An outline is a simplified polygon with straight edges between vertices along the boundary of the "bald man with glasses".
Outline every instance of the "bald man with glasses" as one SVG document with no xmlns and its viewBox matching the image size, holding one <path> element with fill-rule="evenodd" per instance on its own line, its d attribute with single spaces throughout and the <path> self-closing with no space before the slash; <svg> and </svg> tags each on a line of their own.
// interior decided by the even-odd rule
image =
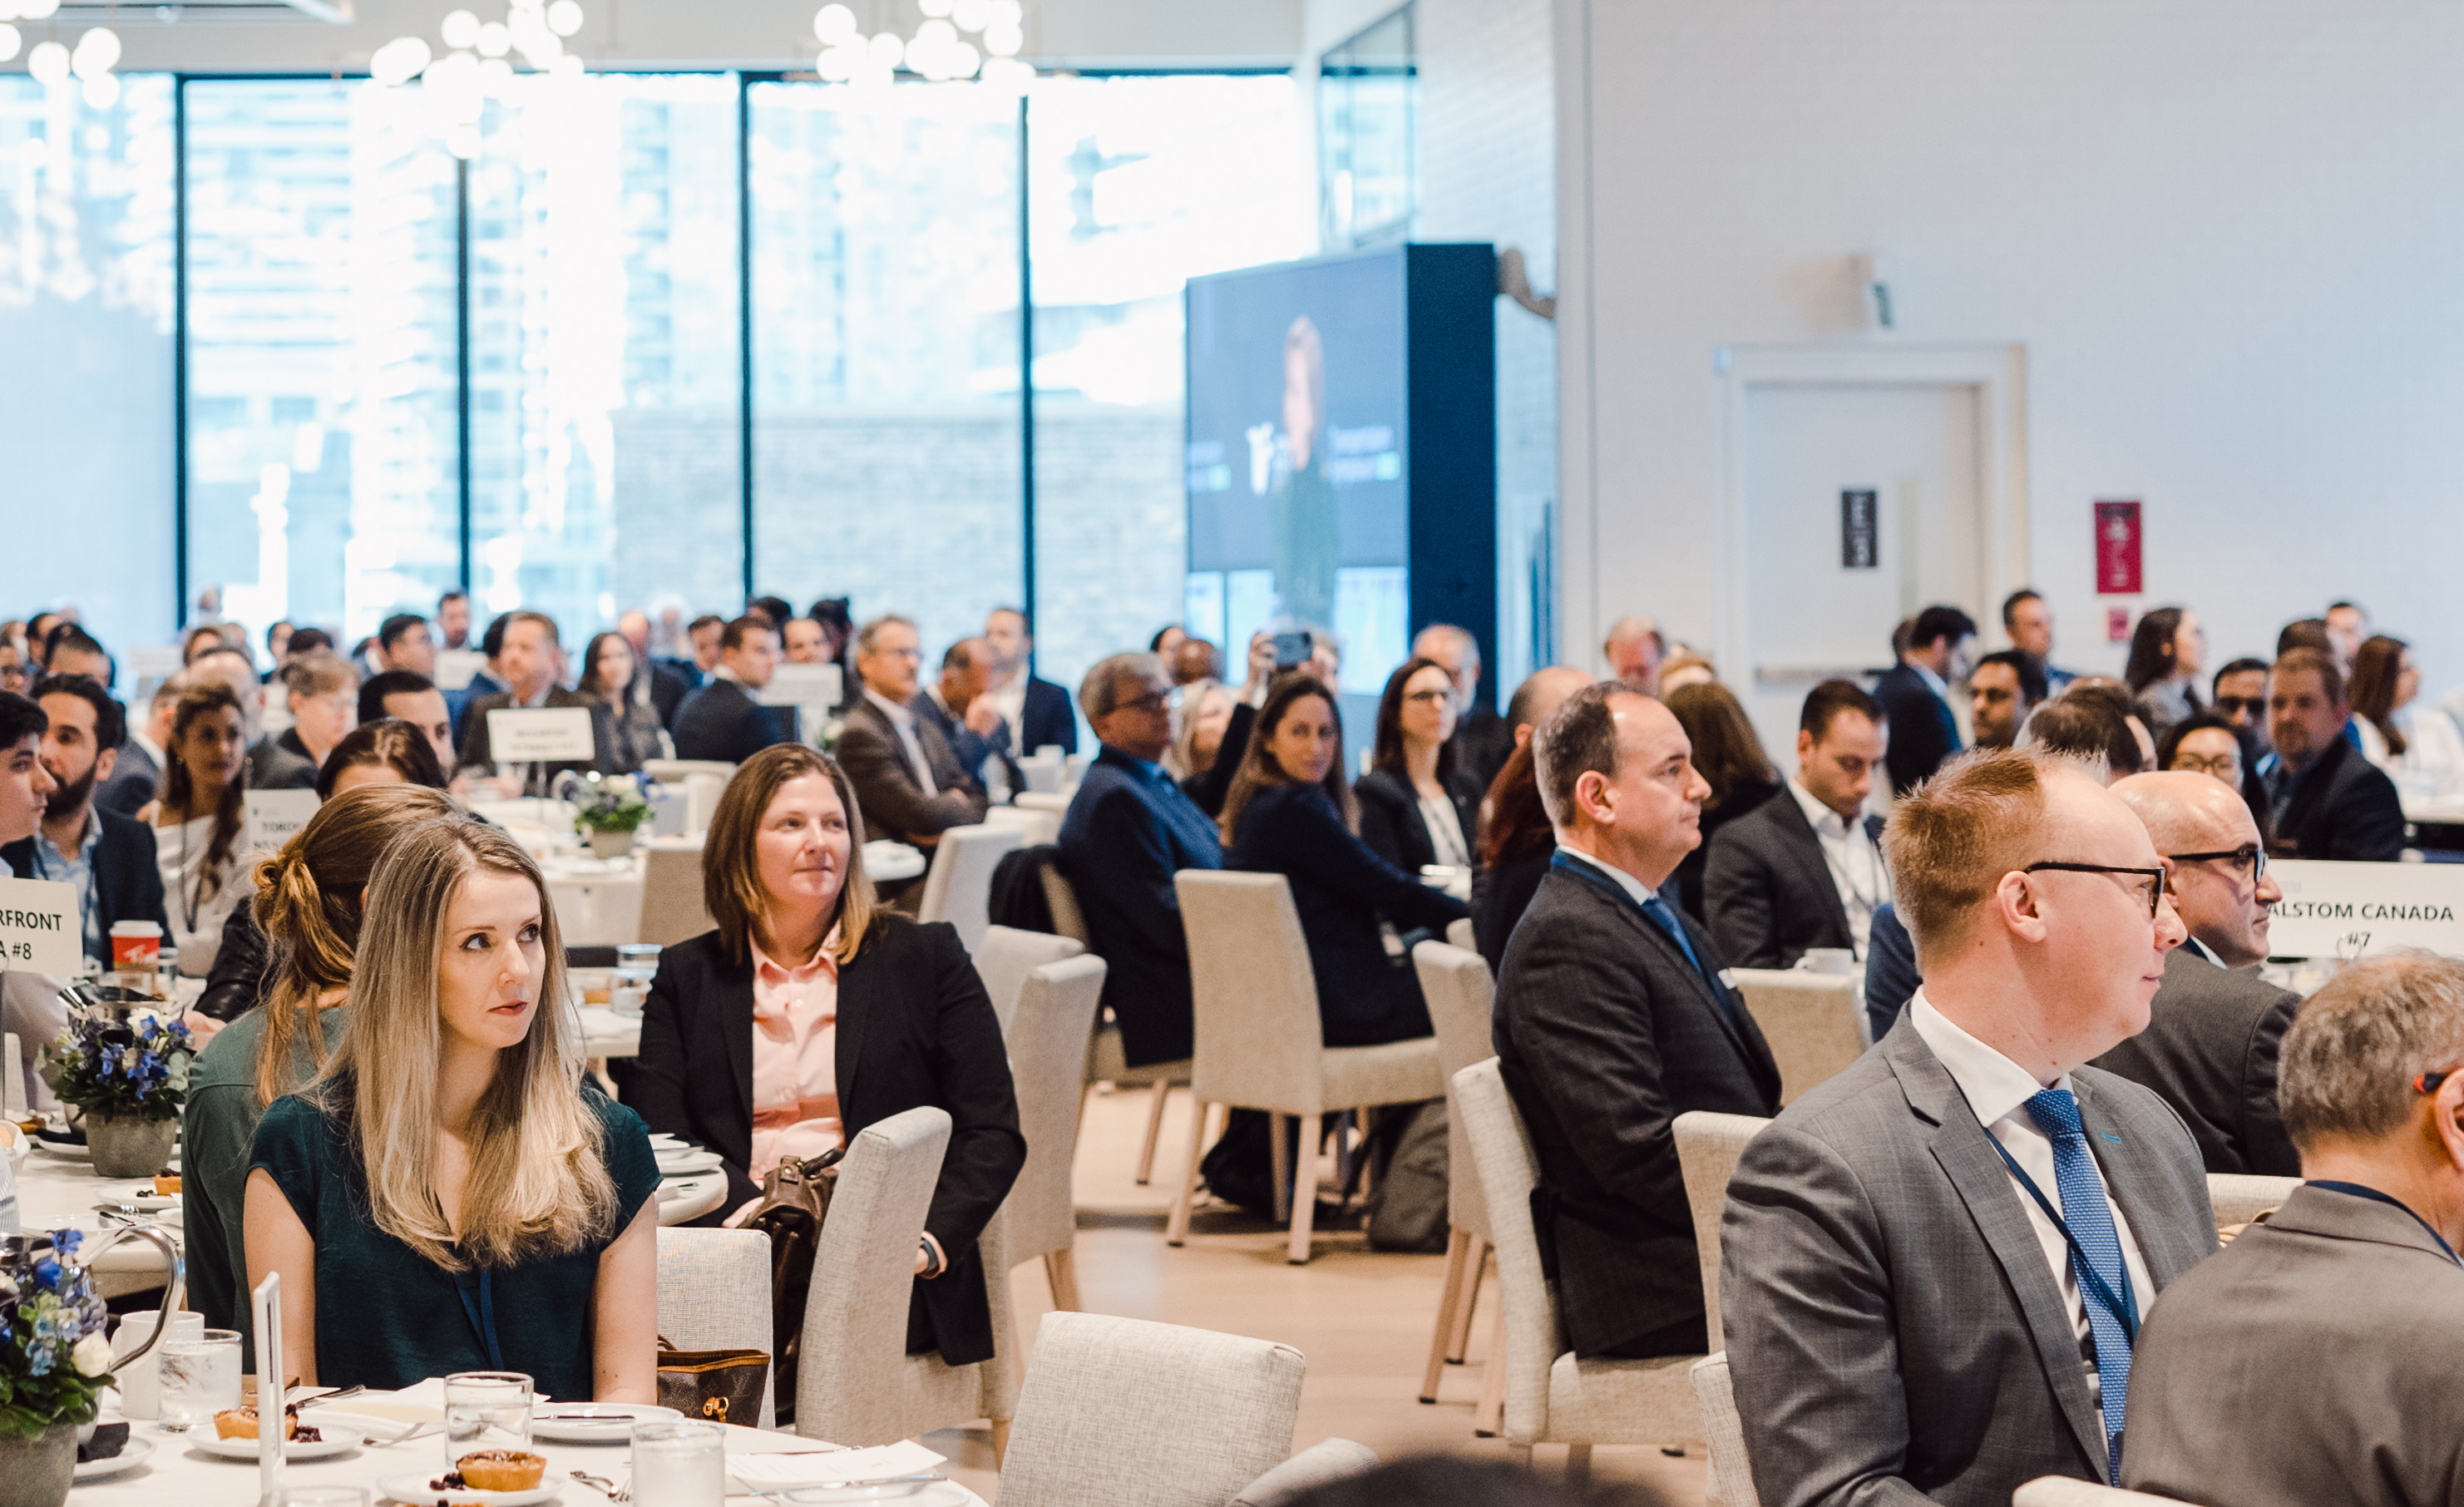
<svg viewBox="0 0 2464 1507">
<path fill-rule="evenodd" d="M 2149 1027 L 2094 1060 L 2095 1066 L 2145 1086 L 2165 1098 L 2184 1119 L 2210 1173 L 2299 1176 L 2299 1159 L 2277 1109 L 2277 1062 L 2301 997 L 2262 981 L 2256 971 L 2267 956 L 2272 909 L 2282 898 L 2248 808 L 2233 788 L 2206 774 L 2173 771 L 2126 777 L 2111 788 L 2145 823 L 2167 872 L 2174 907 L 2189 936 L 2167 962 L 2164 982 L 2151 1003 Z"/>
</svg>

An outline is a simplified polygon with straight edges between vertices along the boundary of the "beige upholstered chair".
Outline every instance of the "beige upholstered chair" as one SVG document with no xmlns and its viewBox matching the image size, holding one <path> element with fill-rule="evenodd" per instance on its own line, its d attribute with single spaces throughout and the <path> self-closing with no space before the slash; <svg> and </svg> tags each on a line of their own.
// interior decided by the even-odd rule
<svg viewBox="0 0 2464 1507">
<path fill-rule="evenodd" d="M 1424 1101 L 1443 1095 L 1436 1040 L 1429 1036 L 1376 1046 L 1330 1049 L 1324 1045 L 1314 975 L 1287 881 L 1283 875 L 1195 870 L 1177 873 L 1176 882 L 1191 953 L 1195 1021 L 1193 1137 L 1189 1163 L 1167 1228 L 1168 1244 L 1181 1245 L 1185 1237 L 1210 1104 L 1267 1110 L 1280 1163 L 1287 1117 L 1304 1120 L 1295 1165 L 1277 1184 L 1289 1191 L 1291 1209 L 1287 1260 L 1300 1265 L 1309 1260 L 1319 1150 L 1318 1117 L 1330 1111 Z"/>
<path fill-rule="evenodd" d="M 1126 1062 L 1118 1027 L 1099 1019 L 1090 1046 L 1084 1082 L 1089 1096 L 1097 1083 L 1110 1082 L 1119 1089 L 1152 1087 L 1152 1100 L 1134 1181 L 1140 1186 L 1148 1185 L 1170 1091 L 1189 1084 L 1191 1065 L 1187 1058 L 1132 1068 Z M 1057 933 L 1092 947 L 1074 888 L 1056 864 L 1045 864 L 1040 874 Z M 1040 798 L 1059 802 L 1058 795 Z"/>
<path fill-rule="evenodd" d="M 933 852 L 916 918 L 923 922 L 947 921 L 956 927 L 961 941 L 971 953 L 979 945 L 989 925 L 988 901 L 994 872 L 1003 854 L 1021 846 L 1023 834 L 1014 828 L 975 825 L 951 828 L 943 831 Z"/>
<path fill-rule="evenodd" d="M 1006 1033 L 1029 974 L 1041 965 L 1083 954 L 1084 944 L 1063 936 L 995 925 L 988 926 L 979 943 L 972 949 L 974 966 L 990 998 Z"/>
<path fill-rule="evenodd" d="M 1464 951 L 1477 953 L 1476 935 L 1472 920 L 1467 917 L 1449 922 L 1445 936 L 1448 944 Z"/>
<path fill-rule="evenodd" d="M 1014 828 L 1021 832 L 1025 847 L 1056 843 L 1063 813 L 1034 807 L 1014 805 L 1006 807 L 990 807 L 985 813 L 985 825 Z"/>
<path fill-rule="evenodd" d="M 816 1258 L 802 1340 L 795 1428 L 803 1435 L 852 1447 L 880 1445 L 990 1417 L 997 1452 L 1004 1446 L 1015 1396 L 1013 1334 L 1001 1216 L 996 1215 L 979 1243 L 992 1312 L 992 1330 L 1001 1353 L 988 1363 L 954 1368 L 935 1356 L 908 1357 L 906 1340 L 916 1247 L 950 1137 L 950 1117 L 937 1107 L 922 1106 L 876 1122 L 854 1138 L 845 1158 Z"/>
<path fill-rule="evenodd" d="M 1462 1363 L 1490 1242 L 1486 1208 L 1459 1109 L 1450 1102 L 1452 1075 L 1493 1054 L 1491 1017 L 1494 986 L 1485 962 L 1476 953 L 1448 943 L 1422 942 L 1414 950 L 1414 961 L 1435 1031 L 1442 1076 L 1449 1086 L 1448 1244 L 1446 1275 L 1419 1396 L 1422 1403 L 1435 1403 L 1444 1363 Z M 1492 1435 L 1496 1429 L 1497 1387 L 1485 1385 L 1475 1431 Z M 1501 1376 L 1502 1366 L 1491 1364 L 1488 1378 Z"/>
<path fill-rule="evenodd" d="M 1039 871 L 1048 908 L 1052 915 L 1055 932 L 1091 947 L 1091 938 L 1087 928 L 1075 890 L 1056 863 L 1047 863 Z"/>
<path fill-rule="evenodd" d="M 2176 1499 L 2112 1488 L 2102 1484 L 2066 1477 L 2044 1477 L 2021 1485 L 2013 1494 L 2013 1507 L 2153 1507 L 2157 1504 L 2176 1503 Z"/>
<path fill-rule="evenodd" d="M 1331 1437 L 1300 1452 L 1258 1477 L 1234 1497 L 1229 1507 L 1285 1507 L 1292 1500 L 1319 1487 L 1375 1470 L 1381 1462 L 1375 1451 L 1357 1442 Z"/>
<path fill-rule="evenodd" d="M 653 759 L 644 763 L 642 773 L 649 778 L 662 784 L 677 784 L 696 775 L 715 776 L 723 783 L 732 778 L 737 766 L 732 763 L 723 761 Z"/>
<path fill-rule="evenodd" d="M 1753 1483 L 1725 1351 L 1694 1363 L 1689 1373 L 1709 1442 L 1709 1477 L 1706 1483 L 1706 1501 L 1720 1507 L 1760 1507 L 1757 1491 Z"/>
<path fill-rule="evenodd" d="M 1110 1316 L 1056 1312 L 1044 1318 L 1020 1400 L 1014 1445 L 1003 1464 L 997 1495 L 1001 1507 L 1223 1507 L 1260 1475 L 1287 1460 L 1307 1364 L 1300 1351 L 1268 1341 Z"/>
<path fill-rule="evenodd" d="M 1075 1217 L 1072 1171 L 1079 1121 L 1083 1066 L 1106 972 L 1104 961 L 1080 954 L 1046 963 L 1027 973 L 1004 1031 L 1027 1152 L 1024 1163 L 1005 1201 L 1005 1239 L 1009 1263 L 1043 1258 L 1056 1309 L 1078 1309 L 1073 1262 Z M 1064 939 L 1045 939 L 1074 947 Z"/>
<path fill-rule="evenodd" d="M 2215 1222 L 2220 1230 L 2249 1223 L 2259 1215 L 2280 1207 L 2294 1189 L 2301 1185 L 2302 1179 L 2245 1174 L 2210 1174 L 2207 1179 Z"/>
<path fill-rule="evenodd" d="M 1767 1040 L 1782 1076 L 1781 1103 L 1785 1105 L 1855 1061 L 1865 1050 L 1853 978 L 1845 975 L 1825 975 L 1791 970 L 1735 969 L 1732 976 L 1746 1005 Z"/>
<path fill-rule="evenodd" d="M 1721 1227 L 1727 1188 L 1745 1145 L 1771 1121 L 1761 1118 L 1695 1111 L 1679 1115 L 1672 1124 L 1695 1231 L 1709 1329 L 1715 1341 L 1720 1336 L 1722 1323 L 1719 1289 Z"/>
<path fill-rule="evenodd" d="M 1019 792 L 1013 796 L 1012 804 L 1015 809 L 1049 812 L 1057 818 L 1065 818 L 1070 803 L 1070 797 L 1057 792 L 1042 792 L 1029 790 Z"/>
<path fill-rule="evenodd" d="M 1505 1367 L 1503 1435 L 1525 1459 L 1536 1444 L 1564 1443 L 1570 1447 L 1570 1471 L 1587 1471 L 1591 1448 L 1598 1444 L 1700 1448 L 1705 1440 L 1687 1370 L 1701 1357 L 1685 1356 L 1636 1360 L 1578 1359 L 1565 1345 L 1554 1286 L 1544 1275 L 1529 1206 L 1539 1168 L 1527 1133 L 1493 1057 L 1463 1070 L 1455 1076 L 1453 1103 L 1463 1112 L 1487 1206 L 1499 1270 L 1506 1344 L 1488 1363 Z"/>
<path fill-rule="evenodd" d="M 749 1348 L 769 1352 L 774 1344 L 770 1236 L 760 1230 L 663 1228 L 657 1231 L 657 1335 L 681 1350 Z M 772 1428 L 775 1420 L 775 1371 L 763 1396 L 757 1427 Z"/>
<path fill-rule="evenodd" d="M 716 924 L 704 904 L 703 867 L 701 852 L 653 845 L 645 850 L 644 893 L 639 935 L 642 942 L 666 947 L 706 933 Z"/>
</svg>

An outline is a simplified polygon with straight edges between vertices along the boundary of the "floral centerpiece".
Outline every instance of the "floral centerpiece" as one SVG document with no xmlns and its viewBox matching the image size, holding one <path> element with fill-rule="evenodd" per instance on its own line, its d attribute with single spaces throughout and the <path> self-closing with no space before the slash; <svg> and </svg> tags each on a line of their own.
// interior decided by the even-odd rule
<svg viewBox="0 0 2464 1507">
<path fill-rule="evenodd" d="M 75 1229 L 52 1231 L 50 1249 L 14 1247 L 27 1254 L 0 1265 L 0 1503 L 54 1505 L 65 1501 L 77 1457 L 79 1429 L 97 1418 L 99 1391 L 111 1383 L 112 1350 L 105 1332 L 109 1316 L 87 1270 L 74 1259 L 82 1236 Z"/>
<path fill-rule="evenodd" d="M 165 1167 L 176 1140 L 180 1113 L 187 1096 L 195 1049 L 187 1028 L 175 1017 L 139 1007 L 124 1013 L 91 1008 L 73 1011 L 68 1027 L 43 1051 L 43 1076 L 63 1102 L 78 1108 L 98 1174 L 111 1178 L 149 1176 Z"/>
<path fill-rule="evenodd" d="M 637 829 L 652 816 L 652 809 L 635 777 L 628 775 L 604 777 L 594 774 L 589 777 L 589 788 L 575 801 L 575 831 L 589 837 L 594 853 L 604 857 L 621 856 L 630 852 Z"/>
</svg>

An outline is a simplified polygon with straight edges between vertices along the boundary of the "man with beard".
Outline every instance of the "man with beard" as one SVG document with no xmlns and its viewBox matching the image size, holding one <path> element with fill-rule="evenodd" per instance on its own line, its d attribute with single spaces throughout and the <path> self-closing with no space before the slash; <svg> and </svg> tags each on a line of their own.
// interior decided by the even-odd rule
<svg viewBox="0 0 2464 1507">
<path fill-rule="evenodd" d="M 47 800 L 39 831 L 0 849 L 0 858 L 20 876 L 69 883 L 77 893 L 85 953 L 109 966 L 111 925 L 120 920 L 150 921 L 169 932 L 152 830 L 133 819 L 96 808 L 93 799 L 99 782 L 109 781 L 125 730 L 125 712 L 93 676 L 51 674 L 36 683 L 33 698 L 48 720 L 38 754 L 43 770 L 57 787 Z"/>
</svg>

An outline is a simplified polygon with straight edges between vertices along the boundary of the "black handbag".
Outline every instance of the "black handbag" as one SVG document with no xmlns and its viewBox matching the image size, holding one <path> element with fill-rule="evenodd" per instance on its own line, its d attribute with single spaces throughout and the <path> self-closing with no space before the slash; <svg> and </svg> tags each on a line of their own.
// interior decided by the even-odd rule
<svg viewBox="0 0 2464 1507">
<path fill-rule="evenodd" d="M 660 1337 L 656 1382 L 657 1402 L 689 1418 L 759 1428 L 759 1407 L 770 1367 L 770 1355 L 758 1349 L 678 1350 Z"/>
</svg>

